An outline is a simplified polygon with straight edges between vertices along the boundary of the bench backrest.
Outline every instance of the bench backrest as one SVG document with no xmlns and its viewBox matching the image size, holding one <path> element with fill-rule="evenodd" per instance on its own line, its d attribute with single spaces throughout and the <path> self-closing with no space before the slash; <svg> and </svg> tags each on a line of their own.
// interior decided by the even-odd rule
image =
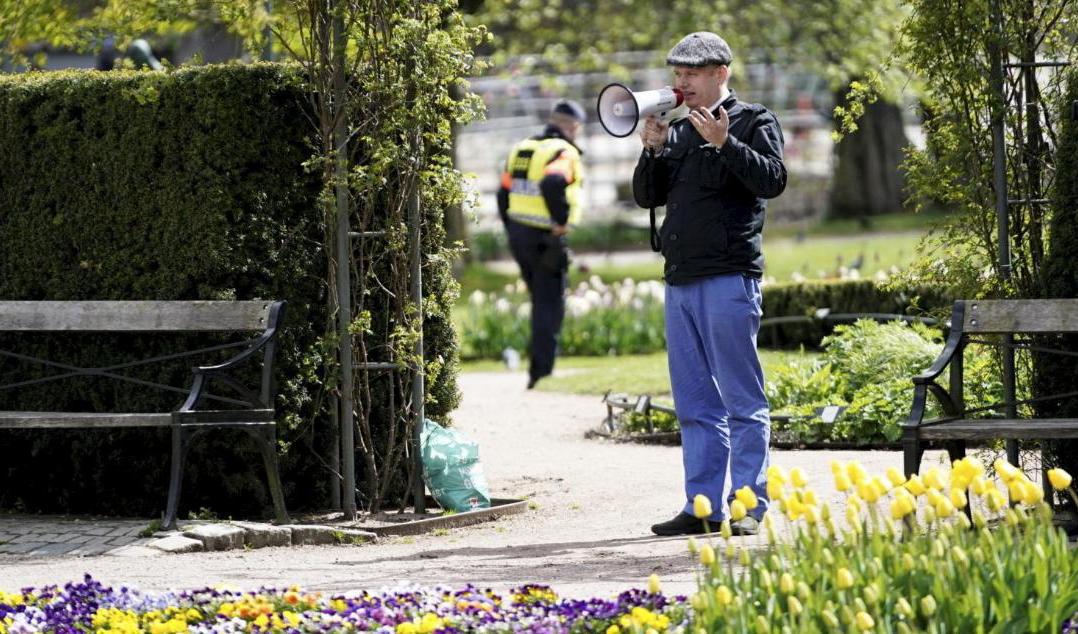
<svg viewBox="0 0 1078 634">
<path fill-rule="evenodd" d="M 956 302 L 955 316 L 962 315 L 961 330 L 966 333 L 1049 333 L 1078 332 L 1078 299 L 1024 299 L 1020 300 L 963 300 Z"/>
<path fill-rule="evenodd" d="M 199 332 L 228 331 L 265 331 L 269 323 L 272 301 L 0 301 L 0 331 L 145 331 Z"/>
</svg>

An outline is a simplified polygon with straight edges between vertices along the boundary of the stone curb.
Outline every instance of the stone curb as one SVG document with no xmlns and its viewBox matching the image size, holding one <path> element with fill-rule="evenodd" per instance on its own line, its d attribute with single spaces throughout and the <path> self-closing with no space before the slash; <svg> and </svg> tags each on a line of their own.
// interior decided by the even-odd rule
<svg viewBox="0 0 1078 634">
<path fill-rule="evenodd" d="M 274 546 L 313 545 L 356 545 L 378 541 L 377 534 L 367 531 L 321 525 L 302 525 L 296 524 L 280 526 L 248 522 L 232 522 L 181 526 L 178 531 L 156 533 L 153 538 L 138 546 L 169 553 L 180 553 L 258 548 Z M 108 553 L 118 555 L 127 554 L 122 547 Z"/>
</svg>

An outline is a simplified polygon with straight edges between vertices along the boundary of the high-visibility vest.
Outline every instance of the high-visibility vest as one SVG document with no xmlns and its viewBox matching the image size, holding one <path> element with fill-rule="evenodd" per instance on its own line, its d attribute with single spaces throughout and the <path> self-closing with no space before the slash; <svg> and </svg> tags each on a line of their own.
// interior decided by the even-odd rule
<svg viewBox="0 0 1078 634">
<path fill-rule="evenodd" d="M 526 139 L 515 146 L 508 159 L 502 185 L 509 190 L 508 215 L 514 221 L 530 226 L 548 229 L 553 223 L 540 189 L 540 183 L 544 176 L 554 173 L 563 175 L 567 182 L 566 195 L 569 206 L 568 224 L 574 226 L 580 221 L 583 168 L 579 150 L 572 143 L 560 138 L 552 137 L 539 139 Z"/>
</svg>

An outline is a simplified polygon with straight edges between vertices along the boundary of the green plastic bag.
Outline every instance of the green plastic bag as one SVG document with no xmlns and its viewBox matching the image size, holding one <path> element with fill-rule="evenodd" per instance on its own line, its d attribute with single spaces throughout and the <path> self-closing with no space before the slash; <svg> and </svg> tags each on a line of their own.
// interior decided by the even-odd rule
<svg viewBox="0 0 1078 634">
<path fill-rule="evenodd" d="M 424 421 L 424 427 L 421 437 L 423 472 L 424 482 L 434 498 L 443 509 L 459 512 L 490 507 L 489 490 L 479 460 L 478 444 L 469 440 L 455 430 L 447 429 L 428 419 Z"/>
</svg>

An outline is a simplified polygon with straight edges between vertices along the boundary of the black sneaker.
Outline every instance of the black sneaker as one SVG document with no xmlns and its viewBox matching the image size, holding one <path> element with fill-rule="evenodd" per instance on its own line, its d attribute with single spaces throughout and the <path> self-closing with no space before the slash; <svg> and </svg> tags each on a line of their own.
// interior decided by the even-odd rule
<svg viewBox="0 0 1078 634">
<path fill-rule="evenodd" d="M 654 534 L 663 536 L 703 534 L 709 532 L 714 533 L 718 532 L 719 524 L 715 522 L 710 522 L 695 517 L 684 512 L 681 512 L 671 520 L 653 525 L 651 529 Z"/>
<path fill-rule="evenodd" d="M 532 377 L 528 380 L 526 388 L 528 390 L 532 390 L 535 386 L 539 380 L 539 378 Z"/>
</svg>

